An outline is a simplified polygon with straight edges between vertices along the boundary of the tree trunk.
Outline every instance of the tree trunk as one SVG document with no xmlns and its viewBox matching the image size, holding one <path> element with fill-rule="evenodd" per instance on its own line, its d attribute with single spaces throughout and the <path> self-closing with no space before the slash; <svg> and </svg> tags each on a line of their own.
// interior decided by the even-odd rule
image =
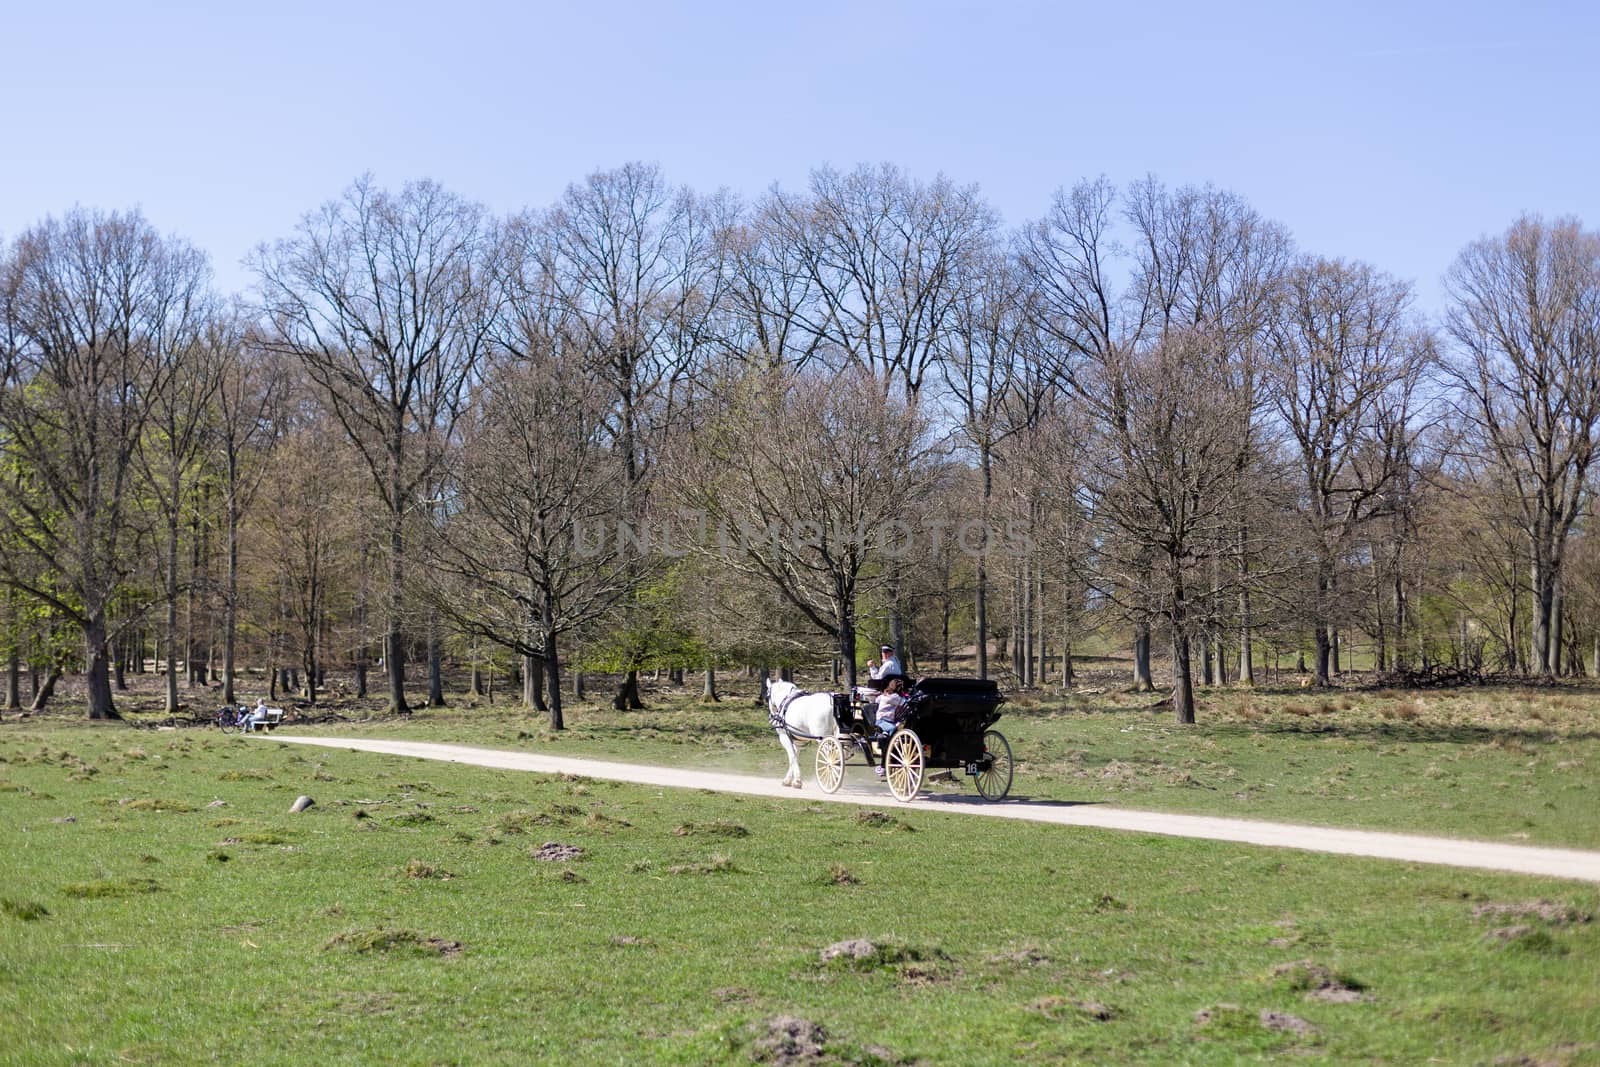
<svg viewBox="0 0 1600 1067">
<path fill-rule="evenodd" d="M 549 726 L 552 731 L 564 730 L 563 698 L 560 683 L 560 663 L 555 628 L 553 604 L 547 598 L 542 605 L 542 628 L 544 632 L 544 663 L 548 676 L 549 704 Z"/>
<path fill-rule="evenodd" d="M 1212 653 L 1212 648 L 1209 636 L 1202 636 L 1200 640 L 1201 660 L 1201 684 L 1208 687 L 1214 685 Z"/>
<path fill-rule="evenodd" d="M 1551 653 L 1553 633 L 1552 623 L 1555 606 L 1555 580 L 1554 568 L 1545 560 L 1536 544 L 1533 574 L 1533 589 L 1534 599 L 1531 667 L 1543 681 L 1553 680 L 1554 674 Z"/>
<path fill-rule="evenodd" d="M 1133 687 L 1135 691 L 1150 691 L 1154 689 L 1150 663 L 1151 641 L 1150 627 L 1147 621 L 1136 624 L 1133 654 Z"/>
<path fill-rule="evenodd" d="M 431 611 L 429 615 L 428 646 L 428 666 L 429 686 L 428 707 L 443 707 L 445 703 L 442 688 L 442 647 L 439 618 L 437 611 Z"/>
<path fill-rule="evenodd" d="M 20 652 L 14 640 L 9 647 L 6 676 L 5 702 L 4 709 L 8 711 L 16 711 L 21 709 L 20 677 L 21 671 Z"/>
<path fill-rule="evenodd" d="M 52 666 L 40 684 L 36 687 L 28 710 L 29 714 L 42 712 L 53 695 L 54 690 L 62 675 L 62 669 Z M 120 717 L 113 712 L 110 718 Z M 91 714 L 91 718 L 96 717 Z"/>
<path fill-rule="evenodd" d="M 1550 677 L 1560 677 L 1562 673 L 1561 655 L 1562 651 L 1564 617 L 1564 597 L 1558 584 L 1553 594 L 1552 619 L 1550 633 L 1548 663 Z"/>
<path fill-rule="evenodd" d="M 358 642 L 355 654 L 356 697 L 361 700 L 367 697 L 369 690 L 369 671 L 370 637 L 368 629 L 369 615 L 368 605 L 369 595 L 369 579 L 370 547 L 366 538 L 362 538 L 356 608 L 356 637 Z"/>
<path fill-rule="evenodd" d="M 1192 724 L 1196 721 L 1191 669 L 1189 641 L 1181 626 L 1174 624 L 1172 639 L 1173 663 L 1173 690 L 1172 699 L 1177 723 Z"/>
<path fill-rule="evenodd" d="M 1031 573 L 1031 560 L 1024 559 L 1023 572 L 1019 579 L 1019 617 L 1018 628 L 1020 636 L 1015 663 L 1018 670 L 1021 684 L 1030 689 L 1034 684 L 1033 633 L 1033 585 Z"/>
<path fill-rule="evenodd" d="M 397 714 L 408 714 L 410 709 L 405 696 L 405 654 L 402 626 L 404 568 L 404 508 L 399 449 L 403 447 L 403 429 L 397 426 L 391 448 L 390 492 L 392 512 L 390 516 L 388 613 L 384 651 L 389 693 L 389 712 Z"/>
<path fill-rule="evenodd" d="M 836 624 L 839 656 L 844 665 L 847 676 L 848 691 L 853 692 L 857 685 L 857 672 L 853 602 L 846 590 L 838 589 L 835 596 Z M 768 676 L 762 674 L 763 680 Z"/>
<path fill-rule="evenodd" d="M 178 597 L 178 518 L 174 502 L 174 509 L 169 516 L 168 523 L 164 581 L 164 591 L 166 603 L 165 638 L 167 657 L 167 668 L 165 680 L 165 712 L 171 716 L 178 711 L 177 659 L 178 623 L 177 601 Z M 176 501 L 176 485 L 172 490 Z"/>
<path fill-rule="evenodd" d="M 708 661 L 704 669 L 701 703 L 714 703 L 719 702 L 720 698 L 717 693 L 715 667 Z"/>
<path fill-rule="evenodd" d="M 951 603 L 948 594 L 948 570 L 946 574 L 947 589 L 942 601 L 942 619 L 940 665 L 940 671 L 948 674 L 950 658 L 950 637 Z"/>
<path fill-rule="evenodd" d="M 639 710 L 645 707 L 640 696 L 638 670 L 634 668 L 628 670 L 625 674 L 612 701 L 613 708 L 618 711 Z"/>
<path fill-rule="evenodd" d="M 523 703 L 525 707 L 540 711 L 548 711 L 544 696 L 544 670 L 542 658 L 531 655 L 524 655 L 522 664 L 523 672 Z"/>
<path fill-rule="evenodd" d="M 120 720 L 121 716 L 115 709 L 110 680 L 107 640 L 107 625 L 104 609 L 102 608 L 91 616 L 85 628 L 86 685 L 90 720 Z"/>
<path fill-rule="evenodd" d="M 1315 645 L 1315 659 L 1316 671 L 1315 684 L 1320 687 L 1326 687 L 1331 685 L 1330 667 L 1331 651 L 1330 632 L 1326 627 L 1319 625 L 1314 629 Z"/>
<path fill-rule="evenodd" d="M 574 671 L 573 695 L 575 700 L 580 702 L 586 700 L 586 680 L 584 671 L 579 669 Z"/>
<path fill-rule="evenodd" d="M 988 671 L 987 574 L 988 525 L 989 509 L 992 492 L 992 458 L 990 449 L 986 441 L 980 449 L 980 467 L 982 478 L 981 519 L 984 531 L 984 541 L 976 561 L 975 616 L 976 633 L 977 673 L 979 679 L 988 679 Z"/>
<path fill-rule="evenodd" d="M 1249 561 L 1246 551 L 1247 536 L 1242 522 L 1239 534 L 1239 567 L 1240 581 L 1239 604 L 1239 631 L 1240 647 L 1238 681 L 1241 686 L 1253 687 L 1255 683 L 1252 643 L 1253 635 L 1249 574 Z"/>
</svg>

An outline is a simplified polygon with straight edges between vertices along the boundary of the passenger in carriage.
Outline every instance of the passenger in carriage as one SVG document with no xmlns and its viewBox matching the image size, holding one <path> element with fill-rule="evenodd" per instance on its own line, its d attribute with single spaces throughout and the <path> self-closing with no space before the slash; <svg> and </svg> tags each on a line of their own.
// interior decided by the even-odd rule
<svg viewBox="0 0 1600 1067">
<path fill-rule="evenodd" d="M 904 716 L 906 703 L 904 678 L 899 675 L 888 680 L 882 694 L 878 697 L 875 715 L 875 726 L 885 737 L 893 733 Z M 883 777 L 885 773 L 882 759 L 874 771 L 878 777 Z"/>
<path fill-rule="evenodd" d="M 877 701 L 875 717 L 875 725 L 886 734 L 893 732 L 903 717 L 906 703 L 904 678 L 897 676 L 889 680 Z"/>
</svg>

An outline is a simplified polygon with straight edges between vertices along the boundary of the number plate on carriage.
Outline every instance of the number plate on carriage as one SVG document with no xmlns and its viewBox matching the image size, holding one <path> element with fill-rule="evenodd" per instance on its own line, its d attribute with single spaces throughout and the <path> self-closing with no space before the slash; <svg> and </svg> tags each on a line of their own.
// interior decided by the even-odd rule
<svg viewBox="0 0 1600 1067">
<path fill-rule="evenodd" d="M 975 777 L 979 774 L 982 768 L 980 764 L 976 762 L 968 762 L 965 766 L 965 773 L 969 776 Z"/>
</svg>

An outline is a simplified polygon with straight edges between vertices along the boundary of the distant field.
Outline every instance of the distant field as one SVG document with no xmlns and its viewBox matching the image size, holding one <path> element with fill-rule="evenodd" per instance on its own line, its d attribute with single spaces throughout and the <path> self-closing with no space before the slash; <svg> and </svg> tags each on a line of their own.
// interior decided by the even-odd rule
<svg viewBox="0 0 1600 1067">
<path fill-rule="evenodd" d="M 1599 892 L 1582 884 L 1082 830 L 964 820 L 888 799 L 875 812 L 494 771 L 349 752 L 316 752 L 199 729 L 156 731 L 52 719 L 0 723 L 0 823 L 9 843 L 0 892 L 0 1063 L 874 1063 L 1239 1062 L 1265 1059 L 1586 1063 L 1600 1061 Z M 1130 805 L 1409 828 L 1593 846 L 1594 694 L 1532 690 L 1453 694 L 1213 694 L 1188 732 L 1116 691 L 1012 704 L 1002 724 L 1017 747 L 1019 792 Z M 747 700 L 707 709 L 658 693 L 659 709 L 628 715 L 574 708 L 569 732 L 547 736 L 538 716 L 488 708 L 421 712 L 409 722 L 341 723 L 295 729 L 393 734 L 781 773 L 779 751 Z M 822 961 L 823 950 L 854 939 L 860 956 Z M 307 813 L 287 813 L 300 793 L 317 799 Z"/>
</svg>

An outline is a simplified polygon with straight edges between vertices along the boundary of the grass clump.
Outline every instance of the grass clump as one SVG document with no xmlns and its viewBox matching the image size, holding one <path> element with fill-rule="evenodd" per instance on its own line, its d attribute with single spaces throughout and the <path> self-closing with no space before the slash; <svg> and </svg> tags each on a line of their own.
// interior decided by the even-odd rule
<svg viewBox="0 0 1600 1067">
<path fill-rule="evenodd" d="M 704 861 L 668 866 L 667 873 L 673 875 L 708 875 L 734 872 L 736 869 L 731 858 L 721 854 L 714 854 L 708 859 Z"/>
<path fill-rule="evenodd" d="M 155 880 L 146 878 L 127 878 L 125 879 L 108 879 L 85 882 L 68 883 L 62 887 L 62 894 L 75 899 L 102 899 L 124 897 L 159 892 L 161 887 Z"/>
<path fill-rule="evenodd" d="M 25 922 L 35 921 L 49 916 L 49 911 L 45 906 L 33 901 L 19 901 L 0 897 L 0 910 L 7 915 Z"/>
<path fill-rule="evenodd" d="M 749 836 L 750 831 L 742 825 L 726 820 L 717 820 L 704 823 L 684 823 L 675 828 L 672 832 L 674 836 L 682 837 L 689 836 L 705 836 L 725 838 L 744 838 Z"/>
<path fill-rule="evenodd" d="M 429 825 L 437 821 L 435 816 L 425 811 L 413 811 L 401 813 L 386 820 L 390 825 L 415 828 Z"/>
<path fill-rule="evenodd" d="M 364 955 L 383 955 L 396 954 L 423 957 L 448 957 L 459 955 L 464 949 L 463 943 L 457 941 L 425 936 L 414 930 L 399 928 L 376 928 L 364 930 L 347 931 L 334 936 L 324 945 L 325 950 L 342 950 Z"/>
<path fill-rule="evenodd" d="M 410 859 L 406 865 L 398 870 L 398 874 L 403 877 L 413 879 L 431 879 L 448 880 L 454 878 L 454 874 L 449 871 L 427 862 L 419 859 Z"/>
<path fill-rule="evenodd" d="M 138 811 L 147 811 L 169 813 L 187 813 L 197 810 L 195 806 L 186 802 L 169 799 L 146 798 L 122 799 L 117 802 L 118 806 L 127 810 Z"/>
<path fill-rule="evenodd" d="M 939 948 L 926 948 L 912 945 L 893 937 L 883 937 L 876 939 L 857 938 L 834 943 L 820 950 L 818 960 L 826 969 L 859 972 L 870 972 L 882 970 L 898 970 L 913 964 L 950 962 L 951 957 Z"/>
</svg>

